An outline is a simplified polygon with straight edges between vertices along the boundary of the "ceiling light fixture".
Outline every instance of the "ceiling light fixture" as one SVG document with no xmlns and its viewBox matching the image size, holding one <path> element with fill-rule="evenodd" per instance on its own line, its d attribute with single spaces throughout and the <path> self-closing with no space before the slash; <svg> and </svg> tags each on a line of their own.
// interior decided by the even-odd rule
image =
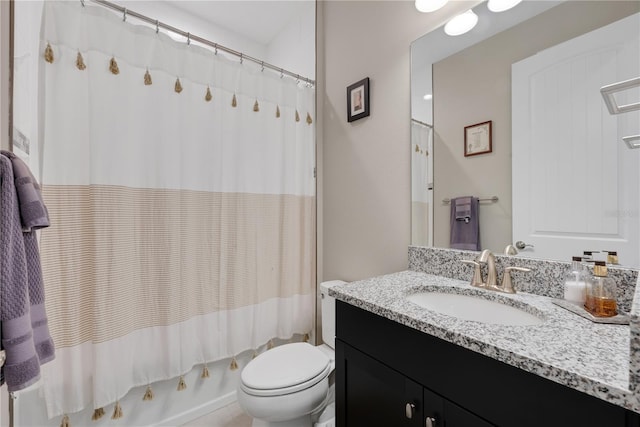
<svg viewBox="0 0 640 427">
<path fill-rule="evenodd" d="M 435 11 L 443 7 L 449 0 L 415 0 L 415 6 L 418 11 L 426 13 Z"/>
<path fill-rule="evenodd" d="M 465 33 L 469 31 L 474 28 L 478 21 L 478 16 L 471 10 L 467 11 L 454 17 L 445 25 L 444 30 L 447 35 L 454 36 L 460 35 Z"/>
<path fill-rule="evenodd" d="M 514 7 L 523 0 L 489 0 L 487 6 L 490 11 L 495 12 L 502 12 L 510 9 Z"/>
</svg>

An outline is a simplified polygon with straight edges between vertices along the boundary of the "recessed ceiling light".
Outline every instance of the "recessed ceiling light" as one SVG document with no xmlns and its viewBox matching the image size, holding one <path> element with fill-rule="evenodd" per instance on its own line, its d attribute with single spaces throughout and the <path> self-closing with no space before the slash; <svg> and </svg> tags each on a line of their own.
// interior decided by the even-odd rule
<svg viewBox="0 0 640 427">
<path fill-rule="evenodd" d="M 478 21 L 478 16 L 471 10 L 467 11 L 454 17 L 446 24 L 444 29 L 445 33 L 451 36 L 455 36 L 463 34 L 469 31 L 474 28 Z"/>
<path fill-rule="evenodd" d="M 431 100 L 433 97 L 433 95 L 431 94 L 425 94 L 423 98 L 425 100 Z"/>
<path fill-rule="evenodd" d="M 418 11 L 427 13 L 428 12 L 432 12 L 437 10 L 443 7 L 449 0 L 415 0 L 415 6 Z"/>
<path fill-rule="evenodd" d="M 489 0 L 487 5 L 489 10 L 493 12 L 502 12 L 510 9 L 514 7 L 523 0 Z"/>
</svg>

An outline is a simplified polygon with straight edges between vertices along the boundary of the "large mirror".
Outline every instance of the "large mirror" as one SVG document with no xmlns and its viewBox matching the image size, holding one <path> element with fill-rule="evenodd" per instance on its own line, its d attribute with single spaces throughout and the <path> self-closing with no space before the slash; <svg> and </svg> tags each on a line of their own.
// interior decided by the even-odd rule
<svg viewBox="0 0 640 427">
<path fill-rule="evenodd" d="M 471 248 L 451 244 L 457 237 L 450 224 L 456 224 L 456 202 L 467 202 L 460 197 L 470 196 L 480 199 L 476 212 L 481 247 L 501 254 L 508 244 L 521 243 L 518 255 L 567 261 L 587 250 L 597 251 L 594 258 L 606 259 L 607 251 L 616 251 L 621 265 L 639 268 L 640 262 L 640 150 L 629 148 L 621 138 L 640 133 L 640 110 L 617 115 L 609 113 L 600 91 L 600 87 L 640 76 L 639 40 L 640 3 L 621 1 L 525 1 L 508 11 L 492 14 L 483 1 L 473 9 L 479 17 L 478 25 L 469 33 L 455 37 L 447 36 L 440 27 L 411 44 L 412 142 L 412 245 L 424 246 Z M 617 103 L 627 103 L 640 101 L 640 88 L 635 87 L 617 94 Z M 465 135 L 469 144 L 484 130 L 480 148 L 467 147 L 470 155 L 465 155 Z M 491 138 L 488 146 L 487 129 Z"/>
</svg>

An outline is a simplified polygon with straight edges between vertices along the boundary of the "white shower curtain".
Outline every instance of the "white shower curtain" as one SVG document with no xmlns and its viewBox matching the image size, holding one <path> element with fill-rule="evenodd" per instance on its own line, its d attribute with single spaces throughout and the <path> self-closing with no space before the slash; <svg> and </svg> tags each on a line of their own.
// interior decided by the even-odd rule
<svg viewBox="0 0 640 427">
<path fill-rule="evenodd" d="M 104 408 L 120 400 L 132 387 L 181 376 L 199 364 L 232 357 L 245 350 L 256 349 L 275 337 L 286 338 L 311 331 L 314 302 L 315 260 L 314 89 L 236 58 L 225 58 L 206 49 L 174 41 L 154 29 L 129 23 L 104 8 L 73 2 L 45 2 L 42 37 L 43 108 L 42 179 L 44 195 L 53 225 L 40 237 L 49 321 L 56 348 L 56 361 L 43 367 L 44 389 L 49 417 L 82 410 L 86 407 Z"/>
<path fill-rule="evenodd" d="M 433 182 L 431 160 L 433 145 L 432 137 L 433 133 L 433 129 L 429 126 L 411 120 L 411 135 L 412 147 L 411 168 L 412 174 L 411 178 L 412 200 L 412 232 L 411 241 L 413 245 L 420 245 L 431 246 L 433 239 L 432 223 L 433 191 L 430 190 L 430 183 Z"/>
</svg>

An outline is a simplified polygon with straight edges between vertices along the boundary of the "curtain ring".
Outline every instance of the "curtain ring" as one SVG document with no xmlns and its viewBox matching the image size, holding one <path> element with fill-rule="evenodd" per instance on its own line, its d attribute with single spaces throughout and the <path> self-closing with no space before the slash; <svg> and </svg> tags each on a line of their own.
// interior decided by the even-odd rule
<svg viewBox="0 0 640 427">
<path fill-rule="evenodd" d="M 280 78 L 282 79 L 284 76 L 283 70 L 281 67 L 280 72 Z"/>
<path fill-rule="evenodd" d="M 190 45 L 191 41 L 190 34 L 188 31 L 187 36 L 187 45 Z"/>
<path fill-rule="evenodd" d="M 216 43 L 214 43 L 214 54 L 217 55 L 218 55 L 218 44 Z"/>
<path fill-rule="evenodd" d="M 123 22 L 126 22 L 127 16 L 127 8 L 124 8 L 123 15 Z"/>
<path fill-rule="evenodd" d="M 155 23 L 156 27 L 156 34 L 160 33 L 159 32 L 159 20 L 156 19 Z"/>
<path fill-rule="evenodd" d="M 85 1 L 84 0 L 80 0 L 82 7 L 85 7 Z"/>
<path fill-rule="evenodd" d="M 261 70 L 263 73 L 265 68 L 264 65 L 264 61 L 261 61 Z"/>
<path fill-rule="evenodd" d="M 240 53 L 240 64 L 243 64 L 243 53 Z"/>
<path fill-rule="evenodd" d="M 300 80 L 300 76 L 298 75 L 296 75 L 297 79 L 296 80 L 296 84 L 299 84 Z"/>
</svg>

